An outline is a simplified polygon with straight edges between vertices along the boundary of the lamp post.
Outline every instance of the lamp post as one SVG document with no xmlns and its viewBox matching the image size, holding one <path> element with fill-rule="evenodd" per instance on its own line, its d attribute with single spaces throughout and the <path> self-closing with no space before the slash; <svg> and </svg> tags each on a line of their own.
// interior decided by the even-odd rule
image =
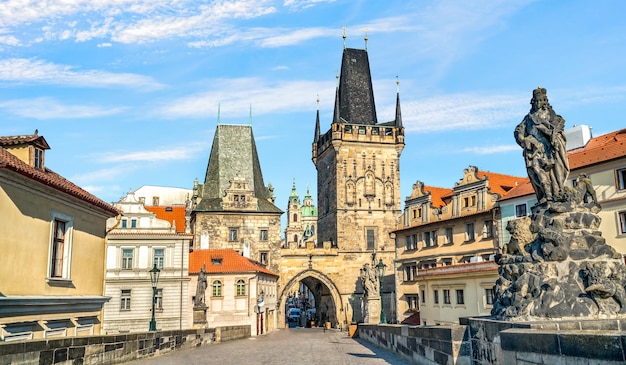
<svg viewBox="0 0 626 365">
<path fill-rule="evenodd" d="M 150 323 L 149 327 L 149 331 L 156 331 L 155 308 L 155 301 L 158 281 L 159 279 L 160 271 L 157 267 L 155 263 L 153 268 L 149 271 L 151 284 L 152 288 L 152 314 Z"/>
<path fill-rule="evenodd" d="M 384 311 L 383 298 L 383 283 L 384 273 L 386 266 L 383 262 L 381 257 L 379 263 L 375 266 L 377 269 L 379 278 L 380 292 L 380 299 L 381 307 L 380 322 L 381 324 L 385 324 L 387 323 L 386 316 Z"/>
</svg>

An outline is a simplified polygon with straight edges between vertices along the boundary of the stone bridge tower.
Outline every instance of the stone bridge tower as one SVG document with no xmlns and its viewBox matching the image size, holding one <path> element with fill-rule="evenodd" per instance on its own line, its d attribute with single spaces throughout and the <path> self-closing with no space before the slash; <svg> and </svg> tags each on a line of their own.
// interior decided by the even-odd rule
<svg viewBox="0 0 626 365">
<path fill-rule="evenodd" d="M 320 134 L 320 122 L 318 110 L 312 149 L 312 160 L 317 169 L 318 225 L 316 245 L 308 245 L 302 250 L 289 248 L 282 256 L 281 280 L 292 278 L 285 286 L 286 290 L 296 284 L 294 280 L 306 284 L 315 295 L 317 286 L 322 294 L 315 296 L 317 310 L 323 310 L 333 325 L 344 325 L 352 320 L 363 321 L 362 301 L 364 293 L 359 277 L 360 271 L 364 264 L 382 259 L 387 268 L 383 285 L 383 302 L 388 319 L 393 317 L 392 294 L 394 290 L 393 263 L 395 252 L 395 240 L 389 234 L 395 228 L 401 212 L 400 193 L 400 156 L 404 146 L 404 129 L 402 125 L 399 98 L 397 94 L 395 120 L 378 124 L 367 50 L 344 48 L 338 86 L 336 92 L 334 116 L 329 131 Z M 298 257 L 302 263 L 299 268 L 286 262 Z"/>
</svg>

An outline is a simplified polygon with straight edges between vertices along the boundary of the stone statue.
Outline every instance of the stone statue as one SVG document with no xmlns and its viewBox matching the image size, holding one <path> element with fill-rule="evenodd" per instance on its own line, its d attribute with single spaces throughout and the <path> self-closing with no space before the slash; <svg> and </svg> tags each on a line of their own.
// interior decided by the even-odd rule
<svg viewBox="0 0 626 365">
<path fill-rule="evenodd" d="M 530 111 L 516 128 L 514 134 L 516 141 L 523 149 L 523 153 L 529 177 L 540 203 L 561 199 L 563 189 L 569 173 L 569 169 L 564 132 L 564 119 L 553 110 L 548 101 L 546 89 L 538 88 L 533 91 Z"/>
<path fill-rule="evenodd" d="M 197 282 L 197 287 L 195 299 L 194 304 L 195 307 L 201 307 L 205 306 L 205 294 L 207 286 L 206 270 L 206 266 L 204 264 L 198 275 Z"/>
<path fill-rule="evenodd" d="M 360 278 L 362 282 L 364 293 L 366 297 L 374 297 L 379 295 L 378 284 L 378 277 L 376 273 L 374 268 L 367 262 L 360 271 Z"/>
<path fill-rule="evenodd" d="M 533 91 L 532 110 L 517 127 L 514 134 L 517 143 L 524 149 L 523 153 L 529 177 L 539 201 L 533 208 L 531 216 L 509 221 L 507 229 L 511 234 L 511 239 L 503 248 L 503 253 L 495 256 L 499 267 L 499 277 L 494 286 L 494 301 L 491 313 L 496 318 L 521 320 L 622 316 L 626 313 L 626 269 L 621 254 L 608 244 L 599 229 L 601 218 L 597 213 L 601 210 L 591 180 L 583 173 L 577 178 L 575 187 L 565 186 L 569 171 L 563 129 L 564 120 L 553 111 L 547 100 L 545 89 L 539 88 Z"/>
</svg>

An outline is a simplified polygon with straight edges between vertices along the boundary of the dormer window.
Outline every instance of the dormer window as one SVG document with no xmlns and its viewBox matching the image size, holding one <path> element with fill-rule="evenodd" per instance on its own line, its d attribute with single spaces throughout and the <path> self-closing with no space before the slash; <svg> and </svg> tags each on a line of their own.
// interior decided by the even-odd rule
<svg viewBox="0 0 626 365">
<path fill-rule="evenodd" d="M 34 148 L 34 158 L 33 163 L 35 168 L 39 169 L 43 169 L 44 165 L 43 158 L 44 158 L 44 154 L 42 149 L 38 148 Z"/>
<path fill-rule="evenodd" d="M 212 258 L 211 262 L 213 263 L 211 264 L 215 266 L 222 265 L 222 258 Z"/>
</svg>

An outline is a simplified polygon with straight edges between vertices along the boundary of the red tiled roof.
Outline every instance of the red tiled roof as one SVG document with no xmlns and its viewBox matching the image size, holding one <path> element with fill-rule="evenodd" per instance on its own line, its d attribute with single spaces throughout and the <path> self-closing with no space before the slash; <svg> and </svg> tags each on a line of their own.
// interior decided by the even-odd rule
<svg viewBox="0 0 626 365">
<path fill-rule="evenodd" d="M 478 175 L 481 178 L 487 177 L 489 182 L 489 186 L 492 193 L 496 193 L 500 195 L 500 197 L 504 196 L 506 193 L 523 181 L 527 180 L 527 178 L 508 175 L 490 172 L 485 172 L 479 171 Z"/>
<path fill-rule="evenodd" d="M 8 136 L 0 136 L 0 146 L 4 147 L 7 146 L 14 146 L 24 144 L 34 144 L 39 146 L 45 149 L 49 149 L 50 148 L 48 144 L 45 140 L 43 136 L 40 136 L 36 133 L 32 135 Z"/>
<path fill-rule="evenodd" d="M 116 208 L 86 191 L 47 168 L 43 170 L 36 168 L 25 163 L 5 149 L 0 146 L 0 169 L 5 169 L 13 171 L 28 178 L 53 188 L 84 201 L 107 211 L 114 215 L 121 213 Z"/>
<path fill-rule="evenodd" d="M 401 321 L 401 324 L 415 325 L 421 325 L 421 323 L 420 312 L 415 312 L 417 313 L 414 313 L 408 317 Z"/>
<path fill-rule="evenodd" d="M 504 197 L 500 198 L 499 201 L 516 198 L 519 197 L 524 196 L 535 193 L 531 183 L 528 178 L 521 182 L 515 187 L 508 191 Z"/>
<path fill-rule="evenodd" d="M 196 274 L 200 272 L 202 266 L 206 264 L 206 273 L 246 273 L 258 272 L 277 277 L 279 276 L 257 263 L 247 258 L 242 256 L 233 249 L 209 249 L 205 250 L 195 250 L 189 254 L 189 273 Z M 221 259 L 221 264 L 213 265 L 214 259 Z"/>
<path fill-rule="evenodd" d="M 424 186 L 424 192 L 431 192 L 431 204 L 436 207 L 442 207 L 446 205 L 443 199 L 443 197 L 451 195 L 454 191 L 452 189 L 444 188 L 429 186 Z"/>
<path fill-rule="evenodd" d="M 186 210 L 185 206 L 144 206 L 149 212 L 155 213 L 157 218 L 169 221 L 173 225 L 175 221 L 176 228 L 177 233 L 185 233 L 186 215 Z M 169 212 L 167 208 L 171 208 Z"/>
<path fill-rule="evenodd" d="M 617 131 L 613 132 L 593 138 L 582 148 L 570 151 L 568 154 L 570 170 L 572 170 L 607 161 L 626 156 L 626 129 L 622 129 Z"/>
</svg>

